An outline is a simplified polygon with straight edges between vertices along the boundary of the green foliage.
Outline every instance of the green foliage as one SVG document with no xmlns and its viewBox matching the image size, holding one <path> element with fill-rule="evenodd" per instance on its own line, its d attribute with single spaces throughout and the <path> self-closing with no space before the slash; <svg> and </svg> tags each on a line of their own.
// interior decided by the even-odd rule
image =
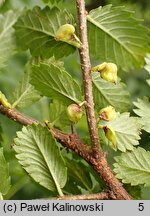
<svg viewBox="0 0 150 216">
<path fill-rule="evenodd" d="M 27 63 L 22 79 L 18 84 L 15 90 L 14 95 L 14 102 L 12 106 L 13 108 L 16 107 L 20 108 L 24 108 L 29 106 L 40 99 L 40 96 L 38 91 L 34 89 L 34 87 L 29 83 L 30 77 L 30 67 L 32 67 L 28 64 Z"/>
<path fill-rule="evenodd" d="M 49 118 L 52 125 L 63 129 L 63 127 L 68 126 L 66 125 L 71 125 L 71 123 L 69 119 L 68 120 L 67 111 L 66 113 L 67 107 L 62 103 L 60 102 L 62 101 L 54 100 L 53 101 L 50 105 Z"/>
<path fill-rule="evenodd" d="M 144 68 L 150 73 L 150 55 L 149 53 L 145 59 L 146 64 Z"/>
<path fill-rule="evenodd" d="M 55 34 L 59 27 L 64 24 L 72 22 L 72 17 L 68 12 L 61 10 L 61 12 L 58 8 L 54 8 L 50 9 L 47 5 L 43 10 L 38 7 L 33 8 L 33 11 L 29 10 L 23 15 L 20 18 L 15 25 L 17 40 L 18 38 L 18 42 L 23 49 L 27 49 L 29 48 L 33 56 L 41 56 L 45 58 L 48 58 L 54 55 L 56 59 L 61 58 L 70 54 L 75 51 L 75 47 L 72 46 L 66 43 L 58 41 L 55 40 Z"/>
<path fill-rule="evenodd" d="M 77 183 L 77 185 L 89 191 L 91 191 L 92 187 L 92 183 L 91 179 L 90 174 L 88 171 L 87 167 L 82 163 L 72 159 L 66 158 L 65 157 L 67 167 L 68 169 L 68 175 L 71 179 Z"/>
<path fill-rule="evenodd" d="M 142 187 L 138 185 L 136 186 L 132 186 L 129 184 L 125 184 L 124 186 L 125 188 L 133 198 L 134 199 L 141 199 L 142 193 L 141 187 L 142 189 Z"/>
<path fill-rule="evenodd" d="M 1 104 L 6 108 L 11 108 L 11 105 L 8 101 L 5 95 L 0 91 L 0 104 Z"/>
<path fill-rule="evenodd" d="M 18 14 L 10 10 L 6 13 L 2 15 L 1 13 L 0 16 L 0 68 L 4 67 L 9 58 L 13 55 L 16 47 L 15 44 L 14 30 L 12 26 L 13 26 L 17 19 L 18 15 Z"/>
<path fill-rule="evenodd" d="M 116 108 L 116 110 L 121 112 L 126 111 L 128 110 L 129 102 L 129 94 L 125 85 L 126 84 L 124 84 L 120 82 L 115 85 L 115 84 L 108 82 L 101 78 L 100 79 L 100 75 L 98 72 L 94 72 L 93 75 L 93 92 L 96 109 L 99 111 L 102 108 L 108 106 L 106 105 L 110 105 Z"/>
<path fill-rule="evenodd" d="M 82 99 L 81 91 L 79 85 L 73 79 L 70 74 L 69 74 L 64 70 L 51 63 L 51 64 L 42 63 L 38 65 L 33 65 L 32 69 L 31 78 L 31 83 L 42 95 L 57 99 L 65 103 L 66 104 L 72 103 L 73 102 L 78 103 L 83 100 Z"/>
<path fill-rule="evenodd" d="M 0 123 L 0 146 L 1 148 L 2 136 L 2 128 Z"/>
<path fill-rule="evenodd" d="M 140 147 L 136 148 L 138 149 L 134 149 L 134 151 L 126 153 L 122 153 L 121 156 L 115 157 L 115 159 L 117 163 L 114 164 L 114 171 L 117 175 L 116 174 L 117 178 L 122 179 L 122 182 L 125 183 L 129 183 L 132 185 L 136 185 L 143 184 L 147 187 L 150 186 L 150 152 Z"/>
<path fill-rule="evenodd" d="M 138 98 L 137 102 L 134 102 L 134 104 L 137 108 L 138 109 L 134 109 L 134 111 L 137 115 L 141 117 L 141 122 L 143 126 L 143 129 L 148 132 L 150 133 L 150 104 L 149 99 L 145 97 L 143 100 L 139 99 Z"/>
<path fill-rule="evenodd" d="M 146 64 L 144 68 L 149 72 L 150 75 L 150 55 L 149 53 L 145 59 Z M 150 79 L 148 79 L 147 82 L 150 87 Z"/>
<path fill-rule="evenodd" d="M 112 61 L 118 65 L 124 70 L 128 70 L 134 68 L 138 68 L 144 65 L 144 58 L 149 50 L 149 43 L 148 30 L 144 26 L 140 25 L 138 20 L 133 17 L 133 12 L 127 10 L 123 7 L 112 7 L 112 5 L 108 5 L 106 6 L 97 8 L 91 11 L 87 17 L 88 23 L 88 27 L 89 31 L 88 32 L 90 52 L 93 56 L 94 59 L 98 59 L 104 61 Z"/>
<path fill-rule="evenodd" d="M 121 113 L 123 114 L 118 114 L 118 117 L 114 120 L 107 123 L 106 121 L 104 125 L 103 123 L 103 126 L 108 126 L 113 129 L 114 133 L 115 131 L 117 145 L 117 149 L 118 149 L 123 152 L 124 152 L 127 150 L 133 151 L 134 147 L 134 146 L 139 145 L 138 139 L 139 141 L 140 137 L 140 132 L 141 126 L 139 123 L 139 122 L 138 118 L 134 117 L 130 117 L 129 115 L 131 115 L 128 113 Z"/>
<path fill-rule="evenodd" d="M 150 87 L 150 79 L 148 80 L 147 81 L 147 82 Z"/>
<path fill-rule="evenodd" d="M 74 42 L 80 43 L 74 31 L 77 25 L 72 15 L 76 16 L 75 1 L 70 4 L 67 0 L 26 0 L 15 1 L 7 0 L 1 8 L 0 23 L 0 67 L 2 72 L 0 76 L 0 91 L 4 92 L 12 102 L 13 88 L 18 83 L 14 91 L 13 108 L 23 108 L 25 113 L 42 121 L 47 118 L 48 128 L 41 125 L 32 125 L 25 127 L 21 130 L 18 124 L 9 120 L 0 114 L 0 121 L 3 128 L 3 135 L 0 127 L 0 145 L 5 147 L 6 156 L 9 160 L 11 166 L 12 186 L 9 192 L 10 182 L 7 164 L 1 147 L 0 152 L 0 200 L 7 193 L 4 198 L 20 199 L 36 198 L 38 193 L 40 197 L 64 195 L 95 193 L 109 189 L 105 183 L 89 164 L 68 149 L 57 143 L 50 131 L 51 127 L 55 127 L 63 133 L 68 133 L 68 143 L 75 135 L 70 135 L 70 127 L 71 123 L 66 112 L 69 105 L 84 102 L 82 93 L 84 88 L 80 66 L 82 67 L 82 61 L 79 62 L 79 54 L 71 55 L 79 47 Z M 134 102 L 135 107 L 134 112 L 140 117 L 129 117 L 130 99 L 141 97 L 149 86 L 142 84 L 135 89 L 138 77 L 143 80 L 150 79 L 144 70 L 140 75 L 134 76 L 137 71 L 130 71 L 125 78 L 123 71 L 144 67 L 150 74 L 150 62 L 149 49 L 149 43 L 148 30 L 141 24 L 140 20 L 135 19 L 132 12 L 122 7 L 114 7 L 108 5 L 93 10 L 87 15 L 90 55 L 93 65 L 100 65 L 107 61 L 111 72 L 115 63 L 115 76 L 105 76 L 96 72 L 92 73 L 93 93 L 96 119 L 100 109 L 103 109 L 103 116 L 108 118 L 98 121 L 100 142 L 105 152 L 109 146 L 118 152 L 109 150 L 108 161 L 111 167 L 115 158 L 115 171 L 117 178 L 121 179 L 129 193 L 136 199 L 140 198 L 142 188 L 141 184 L 150 187 L 150 153 L 141 148 L 135 148 L 139 143 L 141 126 L 145 131 L 150 132 L 149 124 L 150 120 L 150 105 L 148 97 Z M 92 150 L 92 145 L 86 122 L 87 116 L 83 117 L 74 129 L 83 141 Z M 113 106 L 118 113 L 116 119 L 114 113 L 107 115 L 105 106 Z M 143 130 L 141 145 L 148 149 L 147 134 Z M 10 8 L 21 9 L 27 7 L 18 19 L 18 13 Z M 10 145 L 17 131 L 17 137 L 14 142 L 15 157 Z M 117 67 L 120 68 L 119 73 L 122 83 L 117 76 Z M 63 9 L 65 4 L 67 9 L 71 9 L 72 14 Z M 20 52 L 20 47 L 31 52 Z M 14 57 L 10 58 L 15 51 L 19 52 Z M 14 30 L 19 47 L 16 46 Z M 6 101 L 1 99 L 0 103 L 4 105 Z M 21 193 L 13 195 L 22 188 Z M 30 181 L 28 175 L 36 181 Z M 61 10 L 53 5 L 61 6 Z M 85 102 L 85 107 L 91 106 Z M 66 31 L 71 33 L 65 36 Z M 150 80 L 146 81 L 150 86 Z M 43 3 L 48 4 L 45 8 Z M 128 92 L 132 93 L 130 98 Z M 93 1 L 86 1 L 87 4 Z M 127 86 L 122 82 L 126 81 Z M 49 97 L 40 99 L 43 96 Z"/>
<path fill-rule="evenodd" d="M 60 1 L 65 1 L 63 0 L 43 0 L 43 2 L 48 4 L 49 3 L 53 3 L 51 4 L 62 2 Z"/>
<path fill-rule="evenodd" d="M 17 133 L 17 138 L 14 139 L 15 144 L 14 148 L 16 152 L 16 157 L 18 158 L 19 162 L 34 180 L 46 188 L 52 191 L 58 191 L 58 193 L 62 195 L 61 189 L 65 186 L 67 178 L 67 170 L 64 163 L 59 150 L 53 137 L 47 129 L 47 128 L 43 127 L 39 125 L 33 125 L 31 126 L 23 127 L 22 131 L 18 132 Z"/>
<path fill-rule="evenodd" d="M 0 148 L 0 193 L 4 195 L 7 193 L 11 186 L 10 183 L 9 168 L 3 153 L 3 148 Z"/>
<path fill-rule="evenodd" d="M 72 181 L 73 180 L 68 177 L 67 183 L 64 188 L 63 190 L 67 193 L 65 194 L 72 195 L 77 195 L 81 194 L 81 189 L 79 189 L 78 184 L 77 186 L 76 182 Z"/>
</svg>

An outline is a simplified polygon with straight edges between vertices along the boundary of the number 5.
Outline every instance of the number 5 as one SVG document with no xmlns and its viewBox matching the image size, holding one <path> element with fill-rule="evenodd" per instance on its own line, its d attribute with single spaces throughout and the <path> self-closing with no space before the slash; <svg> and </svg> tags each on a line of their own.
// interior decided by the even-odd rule
<svg viewBox="0 0 150 216">
<path fill-rule="evenodd" d="M 139 211 L 143 211 L 144 209 L 144 203 L 139 203 L 139 208 L 138 209 Z"/>
</svg>

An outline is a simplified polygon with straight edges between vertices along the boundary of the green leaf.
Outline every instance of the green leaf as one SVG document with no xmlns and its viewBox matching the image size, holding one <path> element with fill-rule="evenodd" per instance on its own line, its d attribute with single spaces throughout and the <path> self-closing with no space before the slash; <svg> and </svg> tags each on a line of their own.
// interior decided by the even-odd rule
<svg viewBox="0 0 150 216">
<path fill-rule="evenodd" d="M 150 75 L 150 54 L 148 54 L 145 59 L 146 64 L 144 68 L 149 72 Z"/>
<path fill-rule="evenodd" d="M 137 102 L 132 103 L 138 108 L 133 110 L 137 115 L 141 117 L 141 122 L 143 126 L 143 129 L 148 132 L 150 133 L 150 104 L 149 99 L 145 97 L 142 101 L 142 99 L 138 99 Z"/>
<path fill-rule="evenodd" d="M 75 181 L 77 184 L 78 185 L 83 188 L 89 191 L 93 190 L 92 189 L 92 183 L 91 179 L 90 174 L 87 169 L 87 168 L 82 162 L 78 162 L 72 159 L 66 158 L 65 157 L 67 167 L 68 169 L 68 176 L 73 180 L 71 181 Z"/>
<path fill-rule="evenodd" d="M 14 107 L 23 108 L 27 107 L 31 105 L 35 102 L 39 100 L 41 97 L 38 91 L 34 89 L 34 88 L 29 82 L 30 78 L 30 74 L 31 66 L 28 64 L 27 63 L 22 79 L 18 84 L 15 90 L 14 95 L 14 102 L 12 106 L 14 109 Z"/>
<path fill-rule="evenodd" d="M 76 183 L 76 182 L 73 181 L 71 177 L 70 179 L 68 176 L 67 182 L 64 188 L 63 187 L 63 191 L 64 191 L 66 195 L 77 195 L 81 194 L 81 191 Z"/>
<path fill-rule="evenodd" d="M 150 87 L 150 79 L 148 79 L 147 82 Z"/>
<path fill-rule="evenodd" d="M 11 186 L 10 183 L 9 168 L 4 156 L 3 152 L 3 148 L 0 148 L 0 193 L 4 195 L 7 194 L 7 193 Z"/>
<path fill-rule="evenodd" d="M 123 114 L 118 114 L 118 116 L 115 120 L 108 122 L 106 122 L 106 125 L 113 129 L 114 133 L 115 132 L 117 144 L 117 149 L 118 149 L 123 152 L 124 152 L 127 150 L 133 151 L 133 146 L 138 145 L 139 145 L 139 141 L 138 141 L 140 138 L 139 133 L 140 135 L 141 124 L 139 123 L 139 119 L 135 117 L 131 117 L 130 118 L 129 113 L 121 113 Z"/>
<path fill-rule="evenodd" d="M 14 139 L 15 144 L 14 148 L 17 154 L 16 157 L 18 158 L 19 162 L 23 167 L 35 181 L 39 183 L 39 184 L 52 191 L 58 191 L 59 194 L 62 195 L 61 189 L 65 186 L 67 178 L 67 170 L 66 168 L 58 147 L 57 147 L 55 139 L 53 137 L 47 129 L 47 128 L 43 127 L 40 125 L 30 125 L 32 126 L 23 127 L 22 131 L 21 132 L 17 132 L 17 138 Z"/>
<path fill-rule="evenodd" d="M 2 138 L 2 128 L 0 123 L 0 146 L 1 148 Z"/>
<path fill-rule="evenodd" d="M 110 105 L 116 108 L 116 110 L 121 112 L 126 111 L 128 110 L 129 102 L 129 94 L 125 85 L 125 84 L 119 82 L 116 85 L 107 81 L 106 81 L 99 76 L 101 75 L 97 72 L 94 72 L 93 75 L 93 94 L 96 108 L 98 111 L 102 108 L 108 105 Z"/>
<path fill-rule="evenodd" d="M 138 200 L 136 199 L 141 199 L 142 197 L 142 187 L 138 185 L 136 186 L 132 186 L 129 184 L 125 184 L 124 187 L 131 196 L 133 199 Z"/>
<path fill-rule="evenodd" d="M 39 64 L 44 63 L 50 65 L 52 64 L 62 70 L 66 69 L 64 67 L 64 62 L 59 60 L 56 60 L 54 56 L 52 56 L 52 57 L 48 59 L 44 59 L 39 57 L 36 57 L 32 58 L 31 63 L 31 65 L 41 65 Z"/>
<path fill-rule="evenodd" d="M 32 69 L 31 78 L 31 82 L 34 86 L 42 95 L 54 98 L 63 102 L 66 104 L 74 103 L 78 103 L 82 101 L 81 90 L 79 86 L 68 73 L 64 70 L 51 63 L 51 64 L 42 63 L 38 65 L 33 65 Z"/>
<path fill-rule="evenodd" d="M 66 105 L 65 107 L 65 105 L 60 102 L 62 101 L 54 100 L 53 101 L 50 105 L 50 121 L 52 124 L 53 125 L 59 128 L 63 128 L 68 125 L 71 125 L 71 123 L 69 119 L 68 118 L 67 111 L 66 113 L 67 107 Z"/>
<path fill-rule="evenodd" d="M 116 177 L 123 180 L 121 181 L 124 183 L 129 183 L 132 185 L 137 185 L 144 184 L 144 186 L 150 186 L 150 152 L 140 147 L 136 148 L 138 149 L 134 148 L 134 151 L 126 153 L 122 153 L 121 156 L 115 157 L 115 159 L 117 163 L 114 164 L 114 172 L 116 173 Z"/>
<path fill-rule="evenodd" d="M 64 42 L 56 41 L 54 37 L 56 32 L 60 26 L 72 21 L 72 16 L 65 11 L 61 10 L 61 12 L 57 7 L 50 9 L 48 6 L 43 9 L 40 9 L 40 8 L 36 6 L 33 10 L 29 10 L 22 16 L 20 18 L 15 25 L 17 40 L 18 38 L 18 42 L 23 49 L 30 49 L 31 52 L 33 56 L 41 56 L 45 58 L 48 58 L 54 55 L 57 59 L 68 55 L 75 51 L 75 47 Z"/>
<path fill-rule="evenodd" d="M 5 64 L 12 55 L 14 54 L 15 44 L 14 30 L 12 26 L 13 26 L 17 19 L 18 15 L 12 11 L 11 10 L 2 15 L 1 13 L 0 16 L 0 68 L 5 66 Z"/>
<path fill-rule="evenodd" d="M 124 70 L 129 70 L 129 69 L 142 67 L 144 64 L 144 58 L 149 50 L 149 44 L 148 29 L 141 25 L 139 21 L 133 17 L 133 12 L 126 10 L 123 6 L 116 7 L 112 7 L 112 5 L 108 5 L 106 6 L 97 8 L 91 11 L 87 17 L 88 23 L 88 33 L 90 53 L 94 56 L 92 57 L 104 61 L 111 61 L 115 63 L 120 66 Z"/>
<path fill-rule="evenodd" d="M 147 54 L 146 58 L 145 59 L 146 64 L 144 68 L 147 69 L 145 70 L 149 72 L 149 76 L 150 74 L 150 54 Z M 150 79 L 149 79 L 147 80 L 146 80 L 149 86 L 150 86 Z"/>
</svg>

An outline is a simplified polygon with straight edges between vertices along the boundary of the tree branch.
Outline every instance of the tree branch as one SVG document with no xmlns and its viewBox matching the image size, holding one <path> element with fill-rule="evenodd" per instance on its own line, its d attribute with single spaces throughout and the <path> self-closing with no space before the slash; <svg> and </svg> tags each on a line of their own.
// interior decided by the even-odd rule
<svg viewBox="0 0 150 216">
<path fill-rule="evenodd" d="M 97 159 L 93 157 L 92 151 L 87 145 L 83 143 L 80 137 L 76 134 L 68 134 L 61 131 L 55 128 L 53 128 L 49 130 L 51 131 L 51 132 L 57 140 L 59 142 L 65 147 L 69 148 L 75 152 L 90 164 L 99 175 L 104 181 L 109 188 L 110 189 L 109 194 L 109 198 L 112 199 L 125 199 L 127 200 L 132 198 L 130 196 L 122 186 L 122 185 L 116 178 L 113 173 L 110 169 L 107 163 L 106 156 L 104 153 L 100 160 Z M 38 121 L 29 117 L 25 116 L 21 113 L 14 109 L 10 109 L 6 108 L 2 105 L 0 105 L 0 113 L 1 113 L 11 119 L 23 125 L 38 124 L 43 124 Z"/>
<path fill-rule="evenodd" d="M 68 134 L 61 131 L 55 128 L 50 129 L 51 132 L 57 140 L 59 142 L 65 147 L 66 147 L 72 150 L 82 157 L 85 158 L 89 158 L 90 155 L 92 155 L 92 151 L 91 150 L 87 145 L 83 143 L 80 137 L 76 134 Z M 18 122 L 19 123 L 26 126 L 27 125 L 36 124 L 40 124 L 45 125 L 40 122 L 36 120 L 26 116 L 14 109 L 9 109 L 5 107 L 2 105 L 0 105 L 0 113 L 1 113 L 11 119 Z"/>
<path fill-rule="evenodd" d="M 132 199 L 130 195 L 127 192 L 122 185 L 122 183 L 115 177 L 114 173 L 113 173 L 108 165 L 106 158 L 105 154 L 103 157 L 102 156 L 99 162 L 97 159 L 90 157 L 90 159 L 88 163 L 90 162 L 90 163 L 94 169 L 104 181 L 109 188 L 112 193 L 111 192 L 111 197 L 112 199 L 123 200 L 130 200 Z"/>
<path fill-rule="evenodd" d="M 47 199 L 51 199 L 56 200 L 54 199 L 59 200 L 106 200 L 110 199 L 110 196 L 109 192 L 100 192 L 102 193 L 92 194 L 77 195 L 67 196 L 69 195 L 60 197 L 56 198 L 56 197 L 51 198 L 47 198 Z"/>
<path fill-rule="evenodd" d="M 103 153 L 100 146 L 98 132 L 98 128 L 97 128 L 95 116 L 94 111 L 94 106 L 92 90 L 92 83 L 91 66 L 89 54 L 88 42 L 87 37 L 87 33 L 86 16 L 85 5 L 84 0 L 76 0 L 78 14 L 79 30 L 79 35 L 81 43 L 81 46 L 79 51 L 80 53 L 80 57 L 82 73 L 83 77 L 84 89 L 84 93 L 86 102 L 85 106 L 87 119 L 89 132 L 91 140 L 91 142 L 93 146 L 93 154 L 95 158 L 100 158 L 103 154 Z"/>
<path fill-rule="evenodd" d="M 33 124 L 38 124 L 41 123 L 36 120 L 26 116 L 14 109 L 9 109 L 5 107 L 1 104 L 0 105 L 0 112 L 4 115 L 5 115 L 9 118 L 23 125 L 29 125 L 35 123 Z"/>
<path fill-rule="evenodd" d="M 93 147 L 93 156 L 95 157 L 90 157 L 88 160 L 84 158 L 87 162 L 91 164 L 96 171 L 105 182 L 108 187 L 110 188 L 113 193 L 113 198 L 120 199 L 131 199 L 131 198 L 124 188 L 123 188 L 121 183 L 118 180 L 110 169 L 107 162 L 106 157 L 106 156 L 103 152 L 100 146 L 98 132 L 98 130 L 94 113 L 94 106 L 92 90 L 92 83 L 91 66 L 89 54 L 88 42 L 87 35 L 86 14 L 85 7 L 85 1 L 83 0 L 76 0 L 77 10 L 78 14 L 79 30 L 79 35 L 81 43 L 81 46 L 79 51 L 80 53 L 80 57 L 82 72 L 83 77 L 84 91 L 86 103 L 86 113 L 88 125 L 89 132 L 91 140 Z"/>
</svg>

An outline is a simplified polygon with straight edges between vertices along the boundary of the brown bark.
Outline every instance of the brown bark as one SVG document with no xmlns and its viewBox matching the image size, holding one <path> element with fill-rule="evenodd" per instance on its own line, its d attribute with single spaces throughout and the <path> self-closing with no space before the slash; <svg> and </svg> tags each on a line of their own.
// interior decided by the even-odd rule
<svg viewBox="0 0 150 216">
<path fill-rule="evenodd" d="M 123 199 L 127 200 L 132 198 L 130 196 L 127 192 L 111 170 L 107 163 L 106 154 L 103 152 L 99 142 L 98 130 L 94 113 L 94 106 L 92 90 L 92 85 L 91 66 L 89 54 L 87 35 L 86 17 L 85 4 L 84 0 L 76 0 L 78 14 L 79 26 L 79 33 L 81 44 L 80 51 L 79 49 L 80 55 L 81 67 L 82 71 L 84 88 L 85 102 L 86 100 L 85 106 L 89 133 L 91 140 L 92 145 L 92 149 L 82 142 L 81 138 L 77 134 L 73 133 L 74 134 L 68 134 L 54 128 L 50 129 L 50 131 L 57 140 L 64 146 L 74 151 L 75 152 L 90 164 L 93 168 L 99 175 L 107 185 L 109 190 L 108 193 L 103 193 L 103 197 L 107 198 L 107 194 L 109 197 L 109 199 Z M 36 120 L 30 118 L 25 116 L 21 113 L 14 109 L 10 109 L 6 108 L 2 105 L 0 105 L 0 112 L 5 115 L 9 118 L 22 124 L 23 125 L 38 124 L 42 124 Z M 102 192 L 101 194 L 98 195 L 102 197 Z M 95 200 L 97 195 L 95 193 Z M 81 195 L 82 198 L 85 195 Z M 77 198 L 79 199 L 80 194 Z"/>
<path fill-rule="evenodd" d="M 94 111 L 94 106 L 92 90 L 92 83 L 91 66 L 89 54 L 88 41 L 87 37 L 87 33 L 86 16 L 85 5 L 84 1 L 78 0 L 76 1 L 78 14 L 79 30 L 79 35 L 81 43 L 80 50 L 79 49 L 80 56 L 81 66 L 83 78 L 84 89 L 85 101 L 86 101 L 85 106 L 87 119 L 88 127 L 92 145 L 93 145 L 93 154 L 95 158 L 99 158 L 101 157 L 103 153 L 102 153 L 99 141 L 98 130 L 96 123 L 96 121 Z"/>
<path fill-rule="evenodd" d="M 122 185 L 116 178 L 113 173 L 110 169 L 107 163 L 106 156 L 104 153 L 100 160 L 97 160 L 97 159 L 93 157 L 92 150 L 85 144 L 83 142 L 80 137 L 76 134 L 68 134 L 54 128 L 53 127 L 50 131 L 54 136 L 57 140 L 59 142 L 65 147 L 66 147 L 75 152 L 90 164 L 93 168 L 105 182 L 109 189 L 109 199 L 131 199 L 130 195 L 126 192 Z M 6 108 L 2 105 L 0 105 L 0 113 L 17 122 L 23 125 L 40 124 L 42 124 L 40 122 L 36 120 L 26 116 L 14 109 L 10 109 Z"/>
</svg>

